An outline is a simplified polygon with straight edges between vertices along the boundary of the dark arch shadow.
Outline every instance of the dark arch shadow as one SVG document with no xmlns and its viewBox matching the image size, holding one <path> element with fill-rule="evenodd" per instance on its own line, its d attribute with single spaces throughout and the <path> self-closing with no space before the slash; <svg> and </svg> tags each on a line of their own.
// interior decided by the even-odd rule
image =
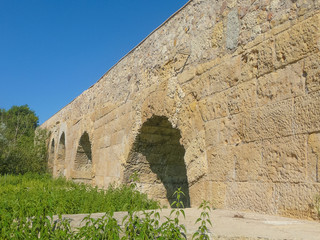
<svg viewBox="0 0 320 240">
<path fill-rule="evenodd" d="M 173 195 L 179 186 L 185 195 L 181 199 L 185 207 L 190 207 L 190 200 L 188 183 L 186 166 L 184 160 L 185 150 L 179 141 L 181 137 L 179 129 L 173 128 L 167 117 L 160 116 L 153 116 L 143 124 L 139 134 L 136 138 L 128 158 L 125 173 L 125 181 L 129 183 L 129 177 L 136 171 L 140 176 L 142 189 L 151 197 L 166 199 L 171 205 L 176 198 L 177 197 Z M 158 189 L 158 194 L 152 194 L 152 192 L 157 192 Z"/>
<path fill-rule="evenodd" d="M 75 161 L 75 170 L 82 171 L 90 171 L 92 166 L 92 157 L 91 144 L 88 133 L 86 132 L 84 132 L 81 137 L 79 143 L 77 150 Z"/>
</svg>

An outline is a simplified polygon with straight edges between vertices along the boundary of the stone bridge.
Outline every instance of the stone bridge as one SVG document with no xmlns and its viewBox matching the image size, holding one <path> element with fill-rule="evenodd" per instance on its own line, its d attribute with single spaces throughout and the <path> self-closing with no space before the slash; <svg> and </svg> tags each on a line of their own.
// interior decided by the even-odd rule
<svg viewBox="0 0 320 240">
<path fill-rule="evenodd" d="M 112 183 L 126 183 L 134 171 L 140 174 L 139 189 L 164 204 L 172 203 L 172 193 L 180 186 L 186 195 L 184 202 L 186 206 L 196 206 L 204 199 L 211 201 L 218 208 L 244 210 L 308 218 L 312 216 L 312 202 L 315 195 L 320 193 L 320 174 L 320 0 L 192 0 L 154 31 L 115 65 L 95 84 L 41 125 L 50 131 L 48 163 L 54 176 L 64 176 L 70 179 L 104 187 Z"/>
</svg>

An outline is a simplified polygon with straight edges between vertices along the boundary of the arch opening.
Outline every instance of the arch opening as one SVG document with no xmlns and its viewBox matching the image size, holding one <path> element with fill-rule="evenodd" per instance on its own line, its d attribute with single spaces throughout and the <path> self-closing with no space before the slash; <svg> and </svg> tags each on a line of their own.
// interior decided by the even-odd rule
<svg viewBox="0 0 320 240">
<path fill-rule="evenodd" d="M 185 149 L 180 143 L 181 134 L 179 129 L 173 128 L 167 117 L 161 116 L 153 116 L 142 125 L 140 132 L 136 138 L 132 148 L 129 154 L 124 174 L 124 181 L 129 182 L 129 177 L 136 171 L 140 177 L 140 181 L 139 185 L 142 191 L 148 194 L 149 197 L 159 200 L 161 204 L 170 205 L 177 197 L 172 195 L 180 186 L 185 195 L 181 199 L 185 207 L 190 207 L 190 200 L 188 183 L 186 166 L 184 161 Z"/>
<path fill-rule="evenodd" d="M 57 176 L 64 176 L 65 160 L 66 151 L 65 150 L 65 133 L 63 132 L 60 138 L 59 144 L 58 146 L 57 163 Z"/>
<path fill-rule="evenodd" d="M 91 144 L 88 133 L 86 132 L 84 132 L 81 137 L 79 143 L 77 150 L 74 167 L 76 171 L 91 171 L 92 167 L 92 157 Z"/>
</svg>

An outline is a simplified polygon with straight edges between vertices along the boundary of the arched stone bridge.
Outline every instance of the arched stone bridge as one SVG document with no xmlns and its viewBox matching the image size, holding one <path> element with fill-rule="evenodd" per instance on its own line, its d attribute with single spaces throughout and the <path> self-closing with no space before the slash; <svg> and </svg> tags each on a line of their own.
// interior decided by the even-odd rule
<svg viewBox="0 0 320 240">
<path fill-rule="evenodd" d="M 281 1 L 277 0 L 257 1 L 192 0 L 158 28 L 107 72 L 98 82 L 45 122 L 42 126 L 50 131 L 49 148 L 49 165 L 55 176 L 65 176 L 70 179 L 86 182 L 105 188 L 111 183 L 127 182 L 130 175 L 136 171 L 140 174 L 140 189 L 165 204 L 172 201 L 172 193 L 179 185 L 186 194 L 185 206 L 196 206 L 203 198 L 212 201 L 216 207 L 246 210 L 310 218 L 312 214 L 312 199 L 320 190 L 319 178 L 320 128 L 320 0 L 295 1 L 287 0 Z"/>
</svg>

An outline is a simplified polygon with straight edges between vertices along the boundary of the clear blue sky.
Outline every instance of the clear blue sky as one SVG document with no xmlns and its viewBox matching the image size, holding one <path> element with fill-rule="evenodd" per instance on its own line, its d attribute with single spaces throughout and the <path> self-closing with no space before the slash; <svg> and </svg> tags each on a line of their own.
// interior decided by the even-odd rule
<svg viewBox="0 0 320 240">
<path fill-rule="evenodd" d="M 100 79 L 102 75 L 157 27 L 187 2 L 187 0 L 65 0 L 0 0 L 0 108 L 8 109 L 12 106 L 28 104 L 30 108 L 37 113 L 41 124 Z"/>
</svg>

